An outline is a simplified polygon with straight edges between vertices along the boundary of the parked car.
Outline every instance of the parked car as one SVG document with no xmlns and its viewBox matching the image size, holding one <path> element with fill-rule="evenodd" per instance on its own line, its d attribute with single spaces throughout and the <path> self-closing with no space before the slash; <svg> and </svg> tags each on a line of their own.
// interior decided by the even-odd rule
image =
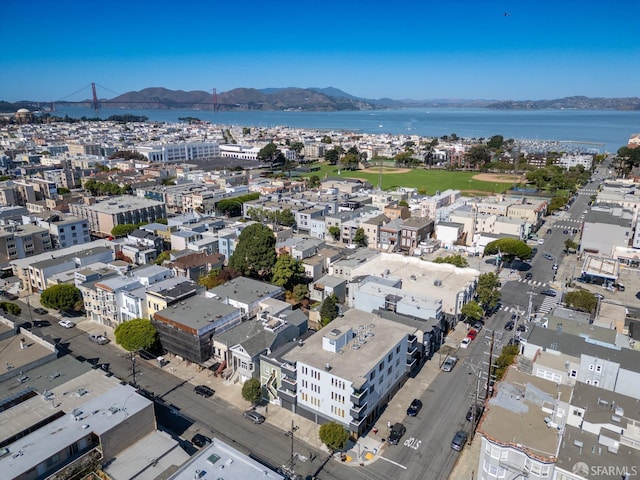
<svg viewBox="0 0 640 480">
<path fill-rule="evenodd" d="M 527 329 L 525 324 L 519 324 L 516 330 L 518 332 L 526 332 Z"/>
<path fill-rule="evenodd" d="M 34 327 L 40 328 L 47 327 L 51 325 L 49 321 L 47 320 L 42 319 L 38 318 L 33 319 L 33 323 Z"/>
<path fill-rule="evenodd" d="M 442 370 L 445 372 L 450 372 L 454 367 L 458 360 L 458 358 L 454 356 L 448 356 L 442 366 Z"/>
<path fill-rule="evenodd" d="M 624 284 L 620 283 L 614 283 L 613 286 L 619 291 L 625 291 L 625 287 Z"/>
<path fill-rule="evenodd" d="M 73 328 L 75 325 L 75 323 L 69 320 L 61 320 L 57 323 L 61 326 L 65 328 Z"/>
<path fill-rule="evenodd" d="M 476 321 L 473 326 L 474 329 L 479 332 L 483 328 L 484 324 L 480 321 Z"/>
<path fill-rule="evenodd" d="M 33 312 L 40 315 L 44 315 L 48 314 L 48 310 L 47 310 L 43 308 L 38 307 L 33 309 Z"/>
<path fill-rule="evenodd" d="M 470 343 L 471 343 L 471 339 L 469 337 L 465 337 L 461 342 L 460 344 L 460 348 L 467 349 Z"/>
<path fill-rule="evenodd" d="M 466 432 L 462 431 L 457 431 L 452 439 L 451 448 L 457 451 L 461 451 L 464 446 L 466 442 L 468 437 Z"/>
<path fill-rule="evenodd" d="M 467 421 L 471 421 L 473 419 L 477 420 L 482 414 L 484 408 L 480 405 L 476 405 L 475 408 L 475 413 L 474 411 L 474 407 L 470 406 L 468 410 L 466 415 L 466 419 Z"/>
<path fill-rule="evenodd" d="M 263 415 L 258 412 L 254 410 L 248 410 L 244 412 L 243 413 L 243 417 L 248 419 L 250 420 L 255 424 L 259 424 L 263 423 L 266 419 Z"/>
<path fill-rule="evenodd" d="M 544 239 L 538 239 L 537 243 L 540 245 L 543 245 L 544 243 Z"/>
<path fill-rule="evenodd" d="M 513 330 L 513 329 L 515 325 L 514 321 L 511 320 L 505 323 L 504 329 L 509 331 Z"/>
<path fill-rule="evenodd" d="M 559 264 L 555 263 L 552 265 L 552 269 L 554 270 L 558 270 L 558 265 Z"/>
<path fill-rule="evenodd" d="M 204 447 L 208 444 L 212 443 L 212 440 L 208 437 L 204 435 L 197 433 L 192 437 L 191 442 L 192 444 L 200 448 Z"/>
<path fill-rule="evenodd" d="M 89 335 L 89 339 L 93 342 L 100 344 L 98 345 L 103 345 L 109 343 L 110 340 L 106 337 L 102 335 L 90 334 Z"/>
<path fill-rule="evenodd" d="M 194 392 L 198 395 L 200 395 L 206 398 L 208 398 L 214 395 L 215 391 L 209 387 L 205 385 L 197 385 L 199 386 L 194 387 Z"/>
<path fill-rule="evenodd" d="M 552 296 L 550 297 L 555 297 L 557 296 L 557 292 L 555 290 L 551 289 L 546 289 L 539 292 L 543 295 Z"/>
<path fill-rule="evenodd" d="M 574 234 L 578 233 L 578 229 L 576 228 L 574 228 L 573 231 Z"/>
<path fill-rule="evenodd" d="M 419 412 L 423 405 L 422 401 L 418 399 L 413 399 L 413 400 L 407 410 L 407 415 L 413 417 L 417 416 L 418 412 Z"/>
<path fill-rule="evenodd" d="M 551 254 L 545 253 L 544 256 L 545 259 L 549 260 L 553 260 L 554 258 Z"/>
<path fill-rule="evenodd" d="M 474 329 L 472 329 L 468 331 L 467 336 L 469 338 L 472 340 L 474 340 L 476 337 L 478 332 Z"/>
<path fill-rule="evenodd" d="M 563 229 L 563 234 L 568 234 L 569 232 L 566 228 L 564 231 Z"/>
<path fill-rule="evenodd" d="M 552 229 L 550 228 L 546 230 L 547 235 L 548 234 L 551 234 L 552 233 Z"/>
<path fill-rule="evenodd" d="M 396 423 L 392 428 L 387 442 L 391 445 L 397 445 L 400 439 L 406 431 L 406 427 L 401 423 Z"/>
</svg>

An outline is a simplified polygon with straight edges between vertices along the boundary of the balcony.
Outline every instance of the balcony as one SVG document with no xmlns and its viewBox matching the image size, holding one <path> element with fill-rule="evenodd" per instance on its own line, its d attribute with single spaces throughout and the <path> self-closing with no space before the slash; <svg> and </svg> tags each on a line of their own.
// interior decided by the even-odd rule
<svg viewBox="0 0 640 480">
<path fill-rule="evenodd" d="M 369 391 L 368 387 L 363 390 L 358 392 L 356 391 L 353 392 L 350 397 L 350 401 L 356 406 L 359 406 L 363 404 L 367 396 Z"/>
<path fill-rule="evenodd" d="M 294 404 L 298 401 L 297 400 L 296 392 L 281 387 L 277 389 L 278 397 L 290 403 Z"/>
<path fill-rule="evenodd" d="M 408 338 L 408 349 L 410 350 L 416 346 L 417 346 L 418 341 L 418 337 L 414 335 L 409 335 Z"/>
<path fill-rule="evenodd" d="M 412 358 L 416 354 L 418 350 L 416 346 L 415 345 L 412 349 L 411 346 L 406 353 L 408 359 Z"/>
<path fill-rule="evenodd" d="M 410 359 L 406 361 L 406 366 L 408 369 L 412 369 L 415 365 L 417 363 L 417 359 Z"/>
<path fill-rule="evenodd" d="M 297 380 L 294 378 L 284 375 L 281 380 L 282 382 L 282 386 L 285 388 L 294 392 L 297 390 Z"/>
<path fill-rule="evenodd" d="M 287 363 L 283 363 L 281 366 L 282 373 L 289 376 L 295 378 L 297 374 L 295 365 Z"/>
<path fill-rule="evenodd" d="M 350 431 L 355 432 L 360 432 L 360 428 L 361 426 L 365 421 L 366 417 L 365 417 L 361 419 L 354 419 L 350 421 Z"/>
<path fill-rule="evenodd" d="M 365 413 L 367 409 L 368 404 L 366 401 L 362 406 L 358 407 L 353 406 L 350 410 L 350 414 L 352 418 L 356 420 L 360 420 L 366 416 Z"/>
</svg>

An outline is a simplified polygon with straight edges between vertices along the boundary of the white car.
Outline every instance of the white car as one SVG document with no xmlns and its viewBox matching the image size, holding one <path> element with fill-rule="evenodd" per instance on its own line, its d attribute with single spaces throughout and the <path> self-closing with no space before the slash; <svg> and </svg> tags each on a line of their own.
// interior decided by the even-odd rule
<svg viewBox="0 0 640 480">
<path fill-rule="evenodd" d="M 538 239 L 537 243 L 540 245 L 543 245 L 544 243 L 544 239 Z"/>
<path fill-rule="evenodd" d="M 61 320 L 57 323 L 59 323 L 59 325 L 65 328 L 73 328 L 75 325 L 75 323 L 69 320 Z"/>
<path fill-rule="evenodd" d="M 467 349 L 470 343 L 471 343 L 471 339 L 469 337 L 465 337 L 461 342 L 460 344 L 460 348 Z"/>
</svg>

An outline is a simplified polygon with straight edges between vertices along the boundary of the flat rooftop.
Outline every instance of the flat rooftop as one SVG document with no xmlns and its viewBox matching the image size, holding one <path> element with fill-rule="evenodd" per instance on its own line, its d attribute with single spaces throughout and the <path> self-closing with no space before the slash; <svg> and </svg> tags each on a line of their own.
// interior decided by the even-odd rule
<svg viewBox="0 0 640 480">
<path fill-rule="evenodd" d="M 250 479 L 283 480 L 283 476 L 271 470 L 218 439 L 214 437 L 211 443 L 194 455 L 188 463 L 184 465 L 167 480 L 192 480 L 196 478 L 204 479 L 245 480 Z"/>
<path fill-rule="evenodd" d="M 240 309 L 236 307 L 222 302 L 214 298 L 205 297 L 204 295 L 196 295 L 184 299 L 156 313 L 155 317 L 157 321 L 181 325 L 194 330 L 200 333 L 212 328 L 217 322 L 226 317 L 235 313 L 240 317 Z"/>
<path fill-rule="evenodd" d="M 331 374 L 358 384 L 364 383 L 366 374 L 387 354 L 391 346 L 395 345 L 408 335 L 415 334 L 418 329 L 385 319 L 373 314 L 350 308 L 343 316 L 335 319 L 312 336 L 301 346 L 284 355 L 283 358 L 290 363 L 300 362 L 318 369 L 323 370 L 327 364 L 331 365 Z M 356 334 L 360 326 L 368 326 L 372 334 L 366 338 L 366 343 L 360 345 L 358 349 L 353 348 L 353 339 L 343 347 L 340 353 L 334 353 L 323 349 L 323 337 L 335 338 L 350 329 Z"/>
<path fill-rule="evenodd" d="M 442 300 L 442 308 L 445 313 L 451 314 L 455 313 L 457 295 L 478 279 L 480 271 L 470 268 L 458 268 L 449 264 L 439 264 L 424 261 L 418 258 L 402 255 L 383 253 L 352 269 L 351 273 L 352 277 L 363 275 L 389 276 L 402 279 L 402 290 L 418 296 Z"/>
<path fill-rule="evenodd" d="M 65 410 L 64 416 L 15 441 L 8 445 L 11 454 L 0 459 L 0 469 L 7 478 L 16 478 L 47 459 L 53 454 L 52 445 L 62 448 L 73 444 L 86 437 L 89 431 L 100 436 L 131 416 L 152 405 L 151 401 L 136 393 L 135 389 L 131 386 L 118 384 L 101 395 L 87 401 L 83 399 L 82 405 L 69 411 Z M 74 392 L 67 392 L 72 396 Z"/>
<path fill-rule="evenodd" d="M 95 398 L 103 394 L 120 383 L 116 377 L 109 377 L 100 369 L 91 369 L 90 365 L 84 364 L 70 356 L 66 356 L 29 372 L 30 380 L 21 385 L 17 382 L 9 382 L 14 393 L 19 394 L 18 390 L 32 389 L 39 394 L 0 413 L 0 442 L 12 437 L 32 426 L 60 412 L 68 413 Z M 69 365 L 73 361 L 77 365 Z M 2 397 L 5 398 L 4 391 Z"/>
<path fill-rule="evenodd" d="M 159 206 L 165 206 L 164 202 L 127 195 L 126 196 L 110 197 L 107 199 L 96 203 L 92 205 L 82 205 L 87 209 L 95 211 L 99 213 L 113 214 L 122 211 L 127 211 Z"/>
<path fill-rule="evenodd" d="M 571 392 L 571 387 L 567 385 L 558 385 L 554 383 L 519 371 L 510 367 L 503 381 L 497 384 L 496 395 L 488 401 L 486 412 L 478 428 L 478 432 L 492 441 L 503 444 L 517 445 L 523 450 L 535 456 L 550 459 L 556 456 L 559 438 L 558 430 L 547 425 L 545 419 L 556 417 L 547 410 L 554 410 L 556 401 L 569 403 Z"/>
</svg>

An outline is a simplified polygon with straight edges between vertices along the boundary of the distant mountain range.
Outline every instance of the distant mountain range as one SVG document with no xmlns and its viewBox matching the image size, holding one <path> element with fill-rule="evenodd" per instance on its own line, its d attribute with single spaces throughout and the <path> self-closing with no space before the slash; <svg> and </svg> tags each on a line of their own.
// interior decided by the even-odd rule
<svg viewBox="0 0 640 480">
<path fill-rule="evenodd" d="M 396 100 L 388 98 L 375 99 L 359 98 L 334 87 L 320 88 L 299 88 L 295 87 L 255 89 L 251 88 L 238 88 L 217 94 L 215 104 L 213 93 L 204 91 L 184 91 L 155 87 L 126 93 L 111 99 L 101 99 L 100 103 L 103 108 L 158 109 L 216 110 L 223 111 L 277 110 L 314 111 L 344 111 L 415 107 L 430 108 L 446 107 L 485 108 L 507 110 L 574 109 L 597 110 L 640 110 L 640 97 L 620 98 L 592 98 L 581 96 L 567 97 L 553 100 L 521 101 L 476 100 L 456 99 L 412 100 L 408 99 Z M 0 110 L 9 112 L 13 108 L 36 108 L 36 102 L 19 102 L 12 104 L 0 101 Z M 57 102 L 56 105 L 75 104 L 79 102 Z M 81 103 L 91 103 L 90 99 Z"/>
</svg>

